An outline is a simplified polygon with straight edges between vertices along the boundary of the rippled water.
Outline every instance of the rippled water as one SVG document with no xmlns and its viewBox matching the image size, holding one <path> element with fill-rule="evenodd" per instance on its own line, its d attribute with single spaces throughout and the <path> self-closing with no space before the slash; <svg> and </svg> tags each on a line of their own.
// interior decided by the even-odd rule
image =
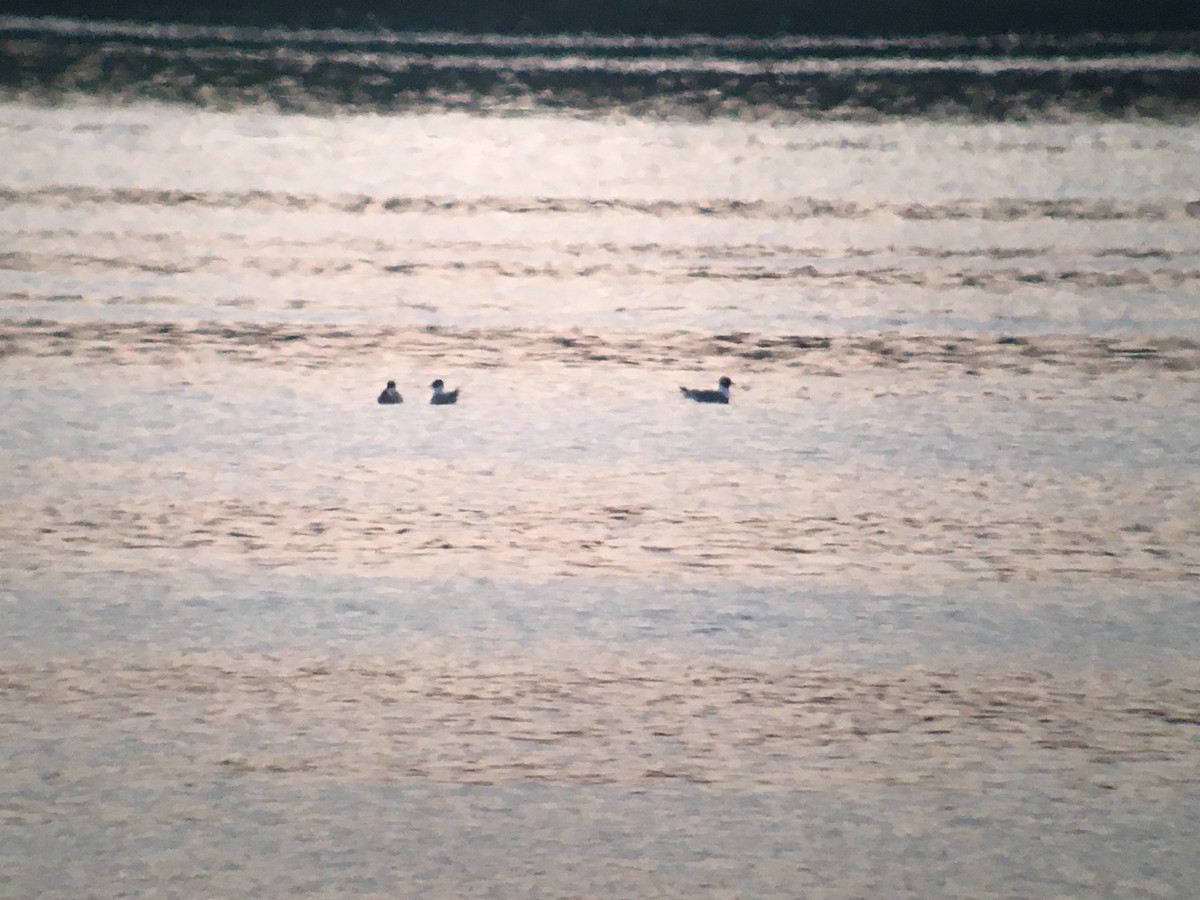
<svg viewBox="0 0 1200 900">
<path fill-rule="evenodd" d="M 1197 877 L 1200 578 L 1200 335 L 1194 306 L 1200 261 L 1200 132 L 1165 79 L 1172 116 L 1106 117 L 1068 91 L 1025 122 L 944 110 L 905 79 L 958 58 L 957 70 L 991 71 L 997 48 L 914 41 L 908 69 L 882 44 L 868 67 L 863 49 L 826 42 L 687 44 L 691 68 L 715 79 L 773 59 L 781 81 L 747 107 L 748 81 L 699 116 L 672 75 L 649 94 L 621 95 L 629 72 L 678 70 L 679 46 L 431 37 L 365 46 L 343 37 L 161 33 L 11 26 L 0 50 L 43 72 L 81 52 L 96 65 L 3 86 L 0 189 L 0 631 L 0 896 L 115 896 L 1185 896 Z M 395 59 L 419 51 L 499 78 L 448 101 L 438 80 L 417 102 L 349 101 L 341 61 L 419 77 Z M 897 74 L 890 105 L 816 110 L 788 100 L 792 77 L 820 68 Z M 251 40 L 282 47 L 273 67 L 303 59 L 307 81 L 276 71 L 238 87 L 221 67 L 249 65 Z M 1180 48 L 1125 49 L 1123 71 L 1192 71 Z M 689 405 L 677 386 L 712 386 L 723 373 L 736 382 L 729 406 Z M 433 377 L 463 388 L 457 407 L 426 404 Z M 374 404 L 385 380 L 396 379 L 405 404 Z M 201 44 L 216 66 L 181 82 Z M 529 71 L 560 73 L 536 103 Z M 999 66 L 1036 80 L 1051 63 L 1043 62 Z M 126 68 L 142 50 L 160 62 Z"/>
</svg>

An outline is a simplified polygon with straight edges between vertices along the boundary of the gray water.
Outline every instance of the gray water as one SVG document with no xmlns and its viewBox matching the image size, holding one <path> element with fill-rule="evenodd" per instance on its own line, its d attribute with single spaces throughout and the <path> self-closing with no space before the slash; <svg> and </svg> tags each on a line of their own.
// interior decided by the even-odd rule
<svg viewBox="0 0 1200 900">
<path fill-rule="evenodd" d="M 108 95 L 76 70 L 64 95 L 9 89 L 0 108 L 0 633 L 0 896 L 737 896 L 1188 896 L 1196 881 L 1200 743 L 1200 480 L 1200 330 L 1196 313 L 1200 132 L 1191 117 L 1107 116 L 1071 106 L 1008 122 L 956 114 L 807 113 L 778 99 L 736 109 L 561 107 L 516 91 L 467 99 L 429 95 L 408 109 L 313 104 L 288 113 L 254 95 L 207 94 L 156 102 L 121 81 Z M 649 62 L 565 62 L 539 46 L 514 61 L 474 59 L 487 72 L 662 69 Z M 712 387 L 723 373 L 735 381 L 729 406 L 689 404 L 677 386 Z M 427 405 L 431 379 L 463 388 L 457 407 Z M 385 380 L 396 379 L 404 404 L 375 405 Z"/>
</svg>

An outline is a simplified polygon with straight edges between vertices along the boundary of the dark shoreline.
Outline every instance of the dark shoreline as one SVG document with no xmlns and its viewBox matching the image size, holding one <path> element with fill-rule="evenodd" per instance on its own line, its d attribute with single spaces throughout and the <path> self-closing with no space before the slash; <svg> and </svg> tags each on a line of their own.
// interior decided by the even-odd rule
<svg viewBox="0 0 1200 900">
<path fill-rule="evenodd" d="M 533 38 L 456 34 L 369 34 L 97 24 L 56 20 L 0 19 L 0 98 L 54 104 L 82 95 L 116 103 L 152 101 L 225 109 L 263 106 L 285 112 L 323 115 L 350 112 L 386 113 L 454 109 L 477 113 L 546 112 L 684 119 L 869 120 L 896 116 L 993 121 L 1144 119 L 1172 121 L 1200 116 L 1200 35 L 1091 36 L 1072 39 L 931 37 L 909 40 L 791 38 L 762 41 L 739 38 L 612 39 L 586 35 Z"/>
<path fill-rule="evenodd" d="M 1059 0 L 999 0 L 970 4 L 945 0 L 900 4 L 890 0 L 859 0 L 853 4 L 831 0 L 761 0 L 750 5 L 741 0 L 608 0 L 604 3 L 568 0 L 407 0 L 402 4 L 380 0 L 342 0 L 335 4 L 298 4 L 289 0 L 261 0 L 252 4 L 166 0 L 0 0 L 0 15 L 53 16 L 101 21 L 299 28 L 341 28 L 353 30 L 442 31 L 528 35 L 590 32 L 595 34 L 668 36 L 694 34 L 766 37 L 784 34 L 880 36 L 907 36 L 943 33 L 975 35 L 1030 34 L 1071 35 L 1089 33 L 1125 34 L 1200 30 L 1200 5 L 1188 0 L 1146 0 L 1137 4 L 1090 4 Z"/>
</svg>

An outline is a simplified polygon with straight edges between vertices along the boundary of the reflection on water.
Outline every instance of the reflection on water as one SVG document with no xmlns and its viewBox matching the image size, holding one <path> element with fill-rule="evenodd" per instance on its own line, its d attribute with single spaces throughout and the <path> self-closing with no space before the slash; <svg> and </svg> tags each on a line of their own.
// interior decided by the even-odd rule
<svg viewBox="0 0 1200 900">
<path fill-rule="evenodd" d="M 414 778 L 461 784 L 492 784 L 515 780 L 640 785 L 663 777 L 735 790 L 750 781 L 761 791 L 829 790 L 882 782 L 961 790 L 974 785 L 982 758 L 1017 735 L 1028 765 L 1076 766 L 1079 782 L 1107 781 L 1106 766 L 1141 761 L 1166 762 L 1177 777 L 1190 764 L 1200 717 L 1195 690 L 1166 683 L 1149 694 L 1112 684 L 1057 680 L 1039 672 L 987 676 L 915 671 L 875 677 L 849 677 L 821 671 L 714 666 L 628 665 L 619 669 L 499 670 L 485 665 L 466 670 L 403 656 L 384 663 L 277 665 L 216 660 L 114 668 L 108 659 L 38 667 L 6 666 L 3 671 L 12 700 L 37 710 L 46 730 L 80 729 L 57 719 L 67 709 L 116 724 L 150 746 L 190 729 L 222 736 L 177 755 L 148 754 L 125 762 L 143 778 L 183 779 L 196 767 L 239 772 L 295 772 L 384 781 Z M 253 745 L 239 746 L 248 720 L 260 720 Z M 137 723 L 139 708 L 165 706 L 145 724 Z"/>
<path fill-rule="evenodd" d="M 0 186 L 0 548 L 0 894 L 295 896 L 925 896 L 1182 895 L 1194 882 L 1200 707 L 1195 586 L 1200 577 L 1197 277 L 1194 51 L 1167 43 L 918 40 L 898 42 L 538 39 L 220 32 L 10 22 L 0 26 L 5 72 Z M 736 383 L 728 407 L 683 402 L 678 385 L 711 385 L 724 373 Z M 426 404 L 436 377 L 464 389 L 454 408 Z M 394 378 L 407 402 L 380 408 L 374 396 Z"/>
<path fill-rule="evenodd" d="M 822 335 L 903 330 L 919 335 L 1119 333 L 1196 336 L 1192 307 L 1200 258 L 1194 227 L 1199 200 L 1192 129 L 1121 123 L 1048 125 L 818 124 L 790 127 L 725 122 L 708 126 L 642 121 L 609 124 L 560 118 L 400 117 L 274 118 L 255 112 L 207 116 L 170 107 L 43 109 L 12 106 L 6 150 L 0 289 L 6 319 L 133 321 L 320 322 L 331 325 L 530 327 Z"/>
</svg>

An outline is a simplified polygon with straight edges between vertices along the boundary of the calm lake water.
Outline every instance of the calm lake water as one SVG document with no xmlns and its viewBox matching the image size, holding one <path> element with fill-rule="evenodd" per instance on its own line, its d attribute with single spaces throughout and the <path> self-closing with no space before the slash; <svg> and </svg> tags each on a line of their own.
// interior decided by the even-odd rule
<svg viewBox="0 0 1200 900">
<path fill-rule="evenodd" d="M 0 376 L 0 896 L 878 897 L 1188 896 L 1200 876 L 1200 593 L 1200 124 L 1183 82 L 1200 74 L 1194 47 L 1013 47 L 1000 42 L 626 42 L 168 31 L 0 21 Z M 678 386 L 714 387 L 721 374 L 735 381 L 729 406 L 688 404 Z M 456 407 L 427 405 L 432 378 L 463 390 Z M 374 403 L 389 378 L 406 402 Z"/>
</svg>

